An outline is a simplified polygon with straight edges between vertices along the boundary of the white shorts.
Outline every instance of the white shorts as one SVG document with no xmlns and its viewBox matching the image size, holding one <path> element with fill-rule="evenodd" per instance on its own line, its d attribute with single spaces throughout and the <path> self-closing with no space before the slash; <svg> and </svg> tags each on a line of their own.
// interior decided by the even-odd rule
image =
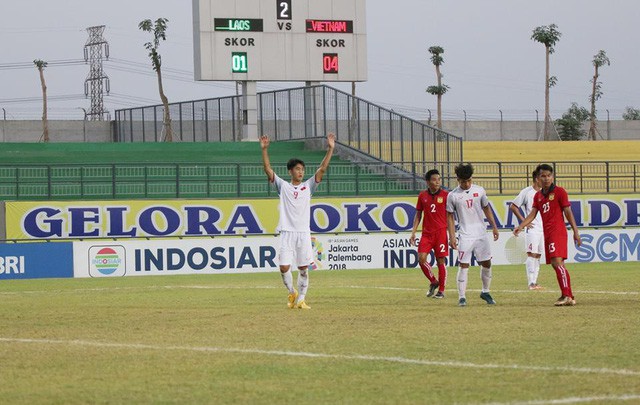
<svg viewBox="0 0 640 405">
<path fill-rule="evenodd" d="M 458 258 L 460 263 L 470 264 L 473 253 L 477 261 L 482 262 L 489 260 L 492 258 L 490 247 L 490 242 L 487 234 L 481 237 L 470 237 L 460 235 L 458 242 Z"/>
<path fill-rule="evenodd" d="M 311 240 L 311 236 L 309 232 L 296 232 L 282 231 L 280 235 L 280 244 L 279 259 L 280 265 L 287 266 L 294 264 L 294 257 L 296 267 L 300 267 L 309 266 L 312 262 L 313 254 Z"/>
<path fill-rule="evenodd" d="M 525 236 L 526 234 L 525 240 L 527 253 L 539 254 L 543 254 L 544 244 L 544 236 L 542 232 L 538 232 L 527 230 Z"/>
</svg>

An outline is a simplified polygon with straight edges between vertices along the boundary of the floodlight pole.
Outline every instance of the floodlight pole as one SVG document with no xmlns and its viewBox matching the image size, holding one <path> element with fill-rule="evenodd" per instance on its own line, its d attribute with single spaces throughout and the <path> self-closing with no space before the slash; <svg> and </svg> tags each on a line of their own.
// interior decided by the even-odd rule
<svg viewBox="0 0 640 405">
<path fill-rule="evenodd" d="M 242 120 L 243 124 L 242 137 L 242 141 L 258 141 L 257 102 L 257 81 L 242 81 Z"/>
</svg>

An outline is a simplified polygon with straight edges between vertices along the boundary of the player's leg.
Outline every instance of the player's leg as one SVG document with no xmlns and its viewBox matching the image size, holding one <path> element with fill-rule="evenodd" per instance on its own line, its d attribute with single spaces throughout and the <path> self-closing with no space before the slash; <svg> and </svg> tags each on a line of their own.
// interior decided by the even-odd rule
<svg viewBox="0 0 640 405">
<path fill-rule="evenodd" d="M 570 275 L 564 264 L 564 260 L 560 257 L 555 257 L 551 259 L 551 263 L 555 271 L 561 291 L 561 295 L 554 305 L 557 306 L 571 306 L 575 305 L 575 298 L 572 292 Z"/>
<path fill-rule="evenodd" d="M 296 236 L 298 236 L 296 254 L 297 264 L 299 272 L 297 282 L 299 294 L 296 303 L 296 307 L 300 309 L 311 309 L 305 302 L 309 284 L 309 278 L 308 265 L 312 262 L 313 253 L 310 234 L 301 233 Z"/>
<path fill-rule="evenodd" d="M 430 287 L 426 297 L 432 297 L 439 285 L 438 281 L 433 274 L 431 265 L 427 262 L 428 254 L 431 250 L 433 245 L 433 239 L 428 235 L 423 234 L 420 239 L 418 247 L 418 255 L 419 265 L 423 273 L 430 283 Z"/>
<path fill-rule="evenodd" d="M 570 306 L 575 305 L 575 300 L 572 292 L 570 276 L 564 264 L 564 261 L 567 256 L 567 237 L 566 230 L 565 231 L 550 235 L 545 235 L 545 253 L 547 257 L 547 263 L 552 265 L 556 275 L 561 294 L 560 298 L 555 303 L 556 306 Z"/>
<path fill-rule="evenodd" d="M 449 247 L 447 234 L 446 229 L 442 229 L 437 238 L 436 239 L 436 243 L 434 247 L 434 252 L 438 269 L 438 276 L 439 284 L 438 293 L 433 297 L 438 298 L 444 298 L 444 293 L 446 282 L 447 276 L 446 259 L 449 255 Z"/>
<path fill-rule="evenodd" d="M 287 232 L 283 232 L 280 236 L 280 245 L 279 256 L 281 276 L 284 284 L 288 291 L 288 302 L 287 304 L 289 308 L 294 308 L 298 293 L 293 286 L 293 278 L 292 273 L 290 270 L 293 260 L 294 252 L 291 233 Z"/>
<path fill-rule="evenodd" d="M 490 288 L 492 279 L 491 254 L 489 237 L 487 236 L 477 239 L 474 244 L 474 252 L 478 261 L 480 264 L 480 272 L 482 287 L 480 298 L 486 301 L 490 305 L 495 305 L 496 303 L 490 293 Z"/>
<path fill-rule="evenodd" d="M 466 291 L 468 279 L 468 272 L 472 255 L 472 246 L 473 242 L 474 241 L 460 236 L 458 244 L 458 256 L 459 266 L 457 274 L 457 285 L 459 297 L 459 306 L 466 306 L 467 301 L 466 298 Z"/>
<path fill-rule="evenodd" d="M 444 293 L 446 284 L 447 276 L 447 270 L 445 262 L 445 258 L 437 257 L 437 261 L 439 285 L 438 292 L 433 298 L 444 298 Z"/>
<path fill-rule="evenodd" d="M 527 232 L 527 263 L 531 263 L 528 269 L 528 273 L 530 277 L 529 284 L 530 289 L 538 290 L 543 288 L 537 283 L 540 267 L 540 258 L 543 251 L 544 244 L 544 240 L 542 232 Z"/>
<path fill-rule="evenodd" d="M 534 276 L 535 272 L 535 263 L 536 261 L 532 254 L 528 252 L 525 264 L 527 280 L 527 284 L 529 289 L 532 290 L 536 289 L 535 286 Z"/>
</svg>

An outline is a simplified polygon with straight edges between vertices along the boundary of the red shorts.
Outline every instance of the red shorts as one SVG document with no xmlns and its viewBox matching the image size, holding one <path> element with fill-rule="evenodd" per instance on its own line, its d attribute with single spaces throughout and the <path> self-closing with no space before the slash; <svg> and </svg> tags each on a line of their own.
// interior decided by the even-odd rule
<svg viewBox="0 0 640 405">
<path fill-rule="evenodd" d="M 424 232 L 421 236 L 420 241 L 418 247 L 418 253 L 428 253 L 433 250 L 436 258 L 447 257 L 449 253 L 449 249 L 447 233 L 446 227 L 439 230 L 425 234 Z"/>
<path fill-rule="evenodd" d="M 546 260 L 547 265 L 551 263 L 551 258 L 558 257 L 565 259 L 567 259 L 568 255 L 568 244 L 567 246 L 568 238 L 566 229 L 562 229 L 558 232 L 555 232 L 550 234 L 544 233 L 544 244 Z"/>
</svg>

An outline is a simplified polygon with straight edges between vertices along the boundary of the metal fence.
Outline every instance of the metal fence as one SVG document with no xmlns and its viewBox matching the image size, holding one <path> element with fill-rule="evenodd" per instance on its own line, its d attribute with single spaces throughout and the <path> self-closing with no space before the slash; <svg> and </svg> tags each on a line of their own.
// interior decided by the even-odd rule
<svg viewBox="0 0 640 405">
<path fill-rule="evenodd" d="M 165 164 L 147 164 L 43 165 L 0 165 L 0 200 L 73 200 L 167 198 L 248 198 L 274 196 L 276 191 L 266 180 L 261 164 L 213 164 L 209 163 Z M 345 196 L 370 195 L 410 195 L 426 187 L 421 175 L 435 166 L 424 162 L 365 162 L 356 164 L 335 163 L 330 166 L 316 195 Z M 556 182 L 572 193 L 580 194 L 603 193 L 637 193 L 640 189 L 640 162 L 555 162 Z M 536 163 L 493 163 L 479 162 L 475 164 L 474 182 L 481 185 L 492 195 L 515 195 L 530 183 L 530 174 Z M 443 175 L 443 185 L 449 189 L 457 185 L 453 169 L 458 162 L 436 164 Z M 285 165 L 274 165 L 274 170 L 281 173 L 286 172 Z M 307 162 L 308 167 L 312 167 L 319 162 Z"/>
<path fill-rule="evenodd" d="M 237 96 L 199 100 L 168 104 L 172 121 L 173 136 L 175 141 L 188 142 L 236 141 L 241 139 L 240 135 L 242 130 L 242 98 Z M 115 141 L 120 142 L 162 142 L 165 138 L 163 131 L 163 105 L 153 105 L 153 106 L 125 109 L 115 111 Z"/>
<path fill-rule="evenodd" d="M 330 132 L 334 132 L 340 142 L 382 161 L 389 162 L 422 161 L 434 164 L 438 162 L 462 162 L 462 139 L 331 87 L 321 85 L 258 93 L 258 129 L 261 134 L 267 134 L 275 140 L 290 140 L 323 137 Z M 170 104 L 175 140 L 189 142 L 240 141 L 244 109 L 241 96 L 227 97 Z M 116 131 L 116 140 L 120 142 L 157 142 L 163 140 L 162 125 L 163 105 L 119 110 L 115 111 Z"/>
</svg>

